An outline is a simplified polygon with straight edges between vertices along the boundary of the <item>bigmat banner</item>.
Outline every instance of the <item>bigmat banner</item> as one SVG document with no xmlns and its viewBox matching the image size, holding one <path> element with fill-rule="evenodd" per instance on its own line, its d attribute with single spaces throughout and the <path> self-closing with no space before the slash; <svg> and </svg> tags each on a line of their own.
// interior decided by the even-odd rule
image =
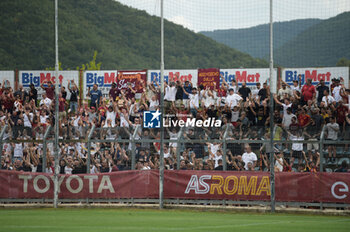
<svg viewBox="0 0 350 232">
<path fill-rule="evenodd" d="M 247 86 L 250 87 L 255 87 L 258 82 L 262 84 L 263 83 L 269 80 L 270 72 L 269 68 L 263 68 L 259 69 L 220 69 L 220 74 L 229 85 L 234 79 L 238 84 L 239 86 L 243 83 L 241 82 L 246 82 Z M 274 69 L 273 78 L 274 76 L 275 84 L 277 81 L 277 69 Z M 273 92 L 277 91 L 275 89 L 277 85 L 274 85 L 272 90 Z M 220 84 L 222 84 L 222 80 L 220 77 Z"/>
<path fill-rule="evenodd" d="M 83 84 L 84 92 L 84 98 L 87 98 L 88 88 L 92 88 L 94 84 L 98 84 L 98 89 L 101 90 L 103 97 L 107 97 L 107 99 L 109 95 L 109 91 L 113 82 L 117 83 L 117 79 L 118 71 L 116 70 L 111 70 L 109 71 L 84 71 L 83 77 L 83 81 L 84 85 Z"/>
<path fill-rule="evenodd" d="M 206 199 L 247 200 L 270 201 L 270 186 L 269 173 L 259 172 L 234 172 L 212 171 L 165 171 L 164 182 L 164 198 L 169 199 L 173 198 L 186 199 Z M 59 175 L 59 198 L 66 199 L 76 199 L 89 198 L 93 199 L 108 198 L 159 198 L 159 176 L 157 170 L 149 171 L 127 171 L 102 174 L 78 175 Z M 276 173 L 276 201 L 321 202 L 329 202 L 350 203 L 350 173 Z M 53 175 L 10 171 L 0 171 L 0 198 L 5 199 L 15 198 L 19 199 L 30 198 L 53 198 Z"/>
<path fill-rule="evenodd" d="M 167 83 L 172 82 L 181 81 L 183 82 L 188 81 L 192 83 L 193 87 L 197 87 L 197 80 L 198 80 L 197 76 L 198 72 L 197 69 L 193 69 L 189 70 L 164 70 L 164 79 Z M 157 81 L 160 86 L 160 70 L 148 70 L 148 77 L 147 81 L 152 83 L 156 81 Z"/>
<path fill-rule="evenodd" d="M 0 71 L 0 82 L 1 80 L 0 84 L 5 86 L 0 86 L 3 87 L 7 87 L 5 88 L 12 87 L 13 90 L 15 86 L 14 87 L 15 72 L 13 71 Z"/>
<path fill-rule="evenodd" d="M 31 83 L 32 84 L 37 88 L 38 92 L 39 98 L 41 98 L 41 93 L 42 95 L 45 91 L 39 86 L 43 83 L 47 81 L 51 81 L 54 85 L 56 81 L 55 72 L 56 71 L 19 71 L 19 81 L 23 86 L 24 87 L 29 87 Z M 67 88 L 68 86 L 68 82 L 69 84 L 72 79 L 78 86 L 79 80 L 79 71 L 59 71 L 58 75 L 59 84 L 64 86 L 65 87 L 66 87 L 67 92 L 69 92 Z M 43 85 L 46 86 L 46 83 Z"/>
<path fill-rule="evenodd" d="M 339 79 L 341 76 L 344 80 L 344 83 L 346 88 L 350 87 L 349 86 L 349 67 L 327 67 L 323 68 L 286 68 L 282 69 L 282 79 L 286 82 L 291 85 L 293 84 L 293 80 L 298 80 L 298 76 L 301 75 L 301 84 L 304 85 L 306 81 L 306 79 L 312 79 L 312 84 L 317 85 L 321 79 L 325 80 L 325 84 L 328 85 L 330 84 L 332 79 L 334 78 Z"/>
</svg>

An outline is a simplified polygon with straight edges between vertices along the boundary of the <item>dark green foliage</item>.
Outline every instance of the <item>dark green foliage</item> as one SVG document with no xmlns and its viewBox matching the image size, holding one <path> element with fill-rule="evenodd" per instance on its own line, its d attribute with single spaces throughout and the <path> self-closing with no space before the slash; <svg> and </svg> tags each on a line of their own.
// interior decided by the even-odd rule
<svg viewBox="0 0 350 232">
<path fill-rule="evenodd" d="M 270 24 L 265 24 L 243 29 L 237 29 L 219 30 L 199 32 L 219 42 L 229 46 L 243 52 L 251 55 L 254 57 L 265 58 L 269 56 L 269 52 Z M 301 32 L 313 25 L 318 23 L 322 20 L 316 19 L 305 19 L 301 20 L 295 20 L 287 22 L 278 22 L 274 23 L 274 38 L 273 42 L 275 48 L 279 48 L 284 44 L 292 39 Z"/>
<path fill-rule="evenodd" d="M 308 67 L 312 66 L 316 67 L 323 66 L 335 66 L 338 60 L 343 57 L 350 59 L 350 11 L 321 22 L 311 27 L 307 30 L 301 33 L 291 41 L 288 42 L 279 49 L 275 51 L 276 62 L 283 66 L 294 67 Z"/>
<path fill-rule="evenodd" d="M 114 0 L 59 0 L 59 58 L 63 69 L 75 69 L 91 60 L 94 50 L 98 52 L 96 64 L 102 62 L 101 69 L 158 69 L 160 65 L 160 19 L 145 12 L 124 6 Z M 54 0 L 1 0 L 0 5 L 0 69 L 44 69 L 48 67 L 54 67 L 55 60 L 54 33 Z M 204 68 L 213 67 L 226 68 L 249 67 L 267 67 L 268 63 L 262 59 L 257 59 L 220 44 L 202 35 L 197 34 L 178 25 L 165 21 L 165 68 Z"/>
<path fill-rule="evenodd" d="M 274 23 L 274 62 L 279 65 L 286 67 L 304 67 L 335 66 L 338 60 L 342 57 L 350 58 L 350 12 L 347 12 L 326 20 L 310 19 Z M 245 29 L 220 30 L 212 32 L 202 32 L 203 34 L 240 51 L 245 52 L 253 56 L 267 59 L 269 56 L 269 25 L 265 24 L 254 27 Z"/>
</svg>

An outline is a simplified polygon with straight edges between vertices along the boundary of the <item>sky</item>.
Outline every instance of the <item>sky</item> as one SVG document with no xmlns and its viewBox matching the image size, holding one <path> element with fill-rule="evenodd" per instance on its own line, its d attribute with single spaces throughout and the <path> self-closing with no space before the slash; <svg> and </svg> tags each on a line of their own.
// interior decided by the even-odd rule
<svg viewBox="0 0 350 232">
<path fill-rule="evenodd" d="M 270 0 L 164 0 L 164 17 L 169 20 L 184 27 L 196 32 L 201 31 L 210 31 L 220 29 L 232 29 L 245 28 L 267 23 L 269 22 L 269 4 Z M 297 19 L 313 18 L 326 19 L 337 15 L 343 12 L 350 11 L 350 0 L 273 0 L 273 21 L 287 21 Z M 159 16 L 160 14 L 160 0 L 115 0 L 121 3 L 148 12 L 149 14 Z"/>
</svg>

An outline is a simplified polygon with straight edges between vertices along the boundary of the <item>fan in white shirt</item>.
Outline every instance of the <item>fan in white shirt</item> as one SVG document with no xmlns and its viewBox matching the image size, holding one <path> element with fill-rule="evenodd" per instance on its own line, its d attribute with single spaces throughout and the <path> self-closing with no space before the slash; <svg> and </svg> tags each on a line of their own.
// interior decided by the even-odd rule
<svg viewBox="0 0 350 232">
<path fill-rule="evenodd" d="M 252 163 L 252 168 L 255 168 L 257 161 L 257 157 L 255 153 L 253 152 L 252 151 L 250 146 L 249 145 L 245 145 L 245 153 L 243 153 L 242 158 L 242 160 L 245 164 L 244 168 L 246 169 L 244 170 L 249 170 L 248 167 L 248 163 Z"/>
<path fill-rule="evenodd" d="M 340 94 L 341 86 L 337 85 L 339 86 L 334 87 L 333 91 L 332 92 L 334 98 L 336 102 L 339 102 L 342 98 Z"/>
<path fill-rule="evenodd" d="M 233 89 L 230 89 L 229 91 L 229 95 L 227 96 L 225 100 L 225 104 L 229 106 L 232 109 L 236 106 L 240 104 L 240 103 L 243 99 L 242 97 L 235 93 Z"/>
<path fill-rule="evenodd" d="M 174 83 L 170 83 L 170 85 L 166 85 L 164 99 L 165 100 L 173 102 L 175 102 L 176 95 L 177 89 Z"/>
</svg>

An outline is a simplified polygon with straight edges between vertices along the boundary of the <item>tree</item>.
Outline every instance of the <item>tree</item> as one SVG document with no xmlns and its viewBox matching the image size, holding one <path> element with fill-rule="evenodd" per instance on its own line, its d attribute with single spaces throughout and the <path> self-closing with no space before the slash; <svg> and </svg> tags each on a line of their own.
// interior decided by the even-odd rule
<svg viewBox="0 0 350 232">
<path fill-rule="evenodd" d="M 94 51 L 94 53 L 92 61 L 91 61 L 85 65 L 86 64 L 82 64 L 81 69 L 78 65 L 77 70 L 100 70 L 101 68 L 102 63 L 100 62 L 96 64 L 96 60 L 98 52 L 96 51 Z"/>
</svg>

